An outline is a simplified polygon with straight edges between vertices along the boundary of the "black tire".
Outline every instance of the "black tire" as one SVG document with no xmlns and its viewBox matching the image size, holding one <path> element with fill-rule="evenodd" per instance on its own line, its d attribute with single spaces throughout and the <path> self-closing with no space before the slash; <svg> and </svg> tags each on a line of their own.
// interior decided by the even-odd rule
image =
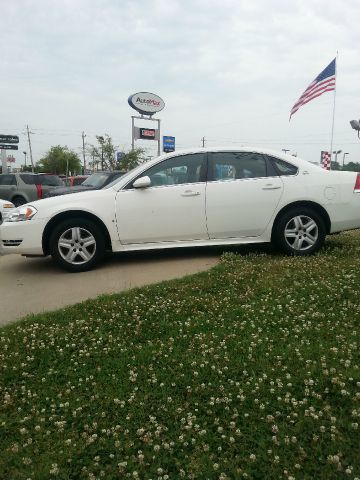
<svg viewBox="0 0 360 480">
<path fill-rule="evenodd" d="M 86 271 L 96 266 L 103 257 L 105 253 L 105 239 L 102 230 L 93 222 L 89 220 L 81 218 L 72 218 L 61 223 L 55 227 L 50 237 L 49 245 L 50 253 L 54 261 L 64 269 L 73 273 Z"/>
<path fill-rule="evenodd" d="M 14 207 L 18 207 L 28 202 L 26 200 L 24 197 L 20 196 L 17 196 L 12 199 L 12 203 L 16 206 Z"/>
<path fill-rule="evenodd" d="M 306 207 L 295 207 L 282 215 L 275 224 L 273 234 L 273 241 L 277 247 L 285 253 L 291 255 L 301 256 L 313 254 L 319 250 L 324 243 L 326 235 L 326 231 L 323 219 L 317 212 L 310 208 Z"/>
</svg>

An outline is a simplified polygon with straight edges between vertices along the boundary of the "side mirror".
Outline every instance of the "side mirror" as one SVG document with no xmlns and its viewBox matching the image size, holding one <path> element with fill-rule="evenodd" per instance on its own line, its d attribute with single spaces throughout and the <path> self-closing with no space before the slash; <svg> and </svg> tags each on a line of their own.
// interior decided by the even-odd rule
<svg viewBox="0 0 360 480">
<path fill-rule="evenodd" d="M 133 187 L 136 188 L 147 188 L 147 187 L 151 186 L 151 181 L 149 177 L 147 176 L 146 176 L 138 178 L 133 184 Z"/>
</svg>

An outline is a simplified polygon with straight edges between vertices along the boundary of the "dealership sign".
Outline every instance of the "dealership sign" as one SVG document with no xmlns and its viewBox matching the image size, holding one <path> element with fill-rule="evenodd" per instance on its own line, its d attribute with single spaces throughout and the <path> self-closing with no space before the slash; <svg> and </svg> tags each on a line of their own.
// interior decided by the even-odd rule
<svg viewBox="0 0 360 480">
<path fill-rule="evenodd" d="M 129 96 L 128 101 L 129 105 L 143 115 L 147 115 L 151 116 L 160 111 L 165 107 L 165 102 L 158 96 L 152 93 L 146 92 L 140 92 Z"/>
<path fill-rule="evenodd" d="M 19 137 L 15 135 L 6 135 L 0 134 L 0 142 L 2 143 L 6 143 L 15 144 L 19 143 Z"/>
<path fill-rule="evenodd" d="M 163 152 L 167 153 L 175 151 L 175 137 L 173 136 L 163 136 Z"/>
<path fill-rule="evenodd" d="M 0 150 L 18 150 L 18 145 L 10 145 L 0 144 Z"/>
<path fill-rule="evenodd" d="M 156 131 L 157 130 L 153 129 L 140 128 L 140 138 L 143 139 L 148 139 L 152 140 L 156 139 Z"/>
</svg>

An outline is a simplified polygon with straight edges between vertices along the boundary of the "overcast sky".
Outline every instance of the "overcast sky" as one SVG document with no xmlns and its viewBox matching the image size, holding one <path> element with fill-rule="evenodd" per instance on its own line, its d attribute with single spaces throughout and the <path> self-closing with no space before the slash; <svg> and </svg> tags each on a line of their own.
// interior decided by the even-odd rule
<svg viewBox="0 0 360 480">
<path fill-rule="evenodd" d="M 20 135 L 19 152 L 13 152 L 19 166 L 23 161 L 23 150 L 29 151 L 25 133 L 26 124 L 30 126 L 34 161 L 39 160 L 54 144 L 66 145 L 81 154 L 82 130 L 87 134 L 86 143 L 95 143 L 95 135 L 109 134 L 121 151 L 131 148 L 131 115 L 137 115 L 126 102 L 130 94 L 143 91 L 153 92 L 165 100 L 165 109 L 156 115 L 161 121 L 161 135 L 175 135 L 177 149 L 201 145 L 204 136 L 206 146 L 258 145 L 280 150 L 285 148 L 308 160 L 317 161 L 321 151 L 330 149 L 334 93 L 330 91 L 303 107 L 289 120 L 289 113 L 293 105 L 308 85 L 330 62 L 338 53 L 334 144 L 332 149 L 350 153 L 345 161 L 360 161 L 360 143 L 348 120 L 360 118 L 359 92 L 360 70 L 358 41 L 359 37 L 360 0 L 176 0 L 1 0 L 1 102 L 0 133 Z M 150 156 L 156 153 L 156 142 L 144 141 L 136 144 L 147 148 Z M 138 126 L 153 126 L 148 121 Z"/>
</svg>

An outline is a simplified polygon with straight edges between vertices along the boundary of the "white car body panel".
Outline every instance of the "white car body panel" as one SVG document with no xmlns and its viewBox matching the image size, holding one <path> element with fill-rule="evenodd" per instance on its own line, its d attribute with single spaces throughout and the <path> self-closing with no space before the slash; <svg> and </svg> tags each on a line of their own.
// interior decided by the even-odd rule
<svg viewBox="0 0 360 480">
<path fill-rule="evenodd" d="M 166 186 L 159 186 L 142 189 L 119 190 L 116 197 L 116 217 L 120 242 L 124 245 L 136 243 L 163 242 L 169 241 L 202 240 L 208 239 L 205 214 L 205 183 L 196 183 Z"/>
<path fill-rule="evenodd" d="M 247 178 L 235 180 L 216 181 L 207 183 L 206 200 L 206 213 L 209 236 L 210 239 L 241 238 L 242 237 L 256 237 L 263 234 L 273 215 L 283 193 L 283 183 L 280 177 L 268 177 L 264 178 Z"/>
<path fill-rule="evenodd" d="M 173 155 L 164 155 L 138 167 L 121 178 L 113 185 L 105 189 L 44 199 L 29 203 L 39 211 L 31 220 L 20 222 L 4 222 L 0 227 L 0 247 L 3 253 L 16 253 L 28 255 L 43 255 L 43 236 L 46 226 L 59 215 L 67 216 L 71 212 L 83 212 L 100 220 L 108 231 L 113 251 L 142 250 L 186 246 L 227 245 L 270 242 L 274 220 L 283 208 L 296 202 L 312 202 L 325 210 L 330 218 L 331 228 L 330 233 L 351 229 L 360 228 L 360 192 L 353 192 L 357 173 L 326 171 L 301 159 L 269 150 L 249 147 L 241 148 L 195 149 L 177 152 Z M 298 175 L 239 180 L 152 187 L 143 189 L 125 188 L 130 182 L 146 173 L 149 167 L 175 156 L 210 151 L 243 151 L 256 152 L 274 156 L 298 167 Z M 19 240 L 19 245 L 10 243 Z M 266 186 L 273 187 L 265 190 Z"/>
</svg>

